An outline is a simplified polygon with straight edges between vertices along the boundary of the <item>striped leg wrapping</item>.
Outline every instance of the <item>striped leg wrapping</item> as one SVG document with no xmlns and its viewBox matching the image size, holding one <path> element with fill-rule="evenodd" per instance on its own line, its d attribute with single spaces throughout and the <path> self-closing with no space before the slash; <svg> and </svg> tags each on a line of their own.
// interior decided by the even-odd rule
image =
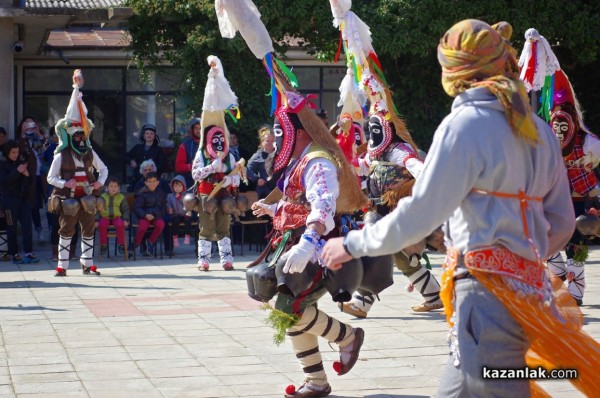
<svg viewBox="0 0 600 398">
<path fill-rule="evenodd" d="M 72 237 L 67 237 L 59 236 L 59 243 L 58 264 L 58 268 L 67 269 L 69 265 L 70 249 Z"/>
<path fill-rule="evenodd" d="M 557 253 L 550 257 L 547 261 L 547 266 L 550 271 L 556 276 L 563 279 L 563 281 L 566 276 L 567 272 L 567 264 L 562 256 L 561 252 L 557 252 Z"/>
<path fill-rule="evenodd" d="M 289 337 L 295 353 L 302 367 L 305 374 L 305 381 L 319 386 L 323 386 L 327 384 L 327 380 L 318 346 L 317 336 L 323 337 L 330 342 L 334 342 L 343 347 L 349 344 L 354 338 L 354 333 L 350 326 L 340 322 L 312 306 L 306 309 L 302 317 L 293 327 L 289 328 L 287 334 Z"/>
<path fill-rule="evenodd" d="M 369 311 L 373 305 L 375 301 L 375 296 L 371 294 L 362 294 L 358 292 L 355 292 L 350 302 L 350 304 L 365 312 Z"/>
<path fill-rule="evenodd" d="M 440 301 L 440 285 L 436 278 L 431 273 L 427 268 L 421 268 L 416 272 L 408 277 L 411 283 L 417 291 L 421 293 L 426 302 L 430 304 Z"/>
<path fill-rule="evenodd" d="M 93 236 L 91 237 L 81 237 L 81 252 L 80 263 L 87 268 L 93 266 L 93 256 L 94 240 Z"/>
<path fill-rule="evenodd" d="M 574 298 L 580 300 L 583 298 L 584 293 L 586 284 L 585 283 L 585 262 L 579 262 L 572 259 L 568 259 L 566 265 L 567 274 L 568 286 L 569 291 Z"/>
<path fill-rule="evenodd" d="M 200 239 L 199 241 L 198 239 L 198 263 L 199 265 L 210 264 L 211 260 L 212 250 L 212 242 L 210 241 Z"/>
<path fill-rule="evenodd" d="M 4 231 L 0 231 L 0 254 L 4 254 L 8 252 L 8 247 L 7 234 L 6 230 L 2 230 Z"/>
</svg>

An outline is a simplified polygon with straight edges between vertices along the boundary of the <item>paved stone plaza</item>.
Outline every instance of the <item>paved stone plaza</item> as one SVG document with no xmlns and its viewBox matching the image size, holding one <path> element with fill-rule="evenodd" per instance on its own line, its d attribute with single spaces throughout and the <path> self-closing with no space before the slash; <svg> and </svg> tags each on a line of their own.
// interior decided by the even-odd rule
<svg viewBox="0 0 600 398">
<path fill-rule="evenodd" d="M 196 397 L 281 397 L 287 384 L 301 384 L 303 375 L 288 342 L 278 347 L 272 343 L 272 329 L 264 323 L 265 313 L 246 293 L 245 266 L 258 255 L 245 249 L 244 257 L 236 256 L 235 271 L 222 271 L 213 255 L 212 271 L 206 273 L 197 271 L 192 247 L 183 247 L 173 259 L 138 258 L 136 262 L 105 259 L 98 263 L 102 276 L 83 276 L 74 260 L 66 278 L 53 277 L 54 264 L 38 249 L 42 260 L 39 264 L 18 266 L 0 262 L 0 397 L 105 397 L 109 398 Z M 340 378 L 331 367 L 339 355 L 321 340 L 321 347 L 333 390 L 332 397 L 434 397 L 448 354 L 446 342 L 447 326 L 441 312 L 414 314 L 409 308 L 421 301 L 417 293 L 406 293 L 407 280 L 396 271 L 394 286 L 386 290 L 367 318 L 360 320 L 340 312 L 327 295 L 320 306 L 342 320 L 365 329 L 366 335 L 359 361 L 350 373 Z M 588 287 L 584 306 L 585 330 L 600 341 L 600 249 L 592 248 L 587 274 Z M 555 397 L 582 397 L 565 381 L 543 382 L 546 389 Z M 442 256 L 432 255 L 433 271 L 439 278 Z"/>
</svg>

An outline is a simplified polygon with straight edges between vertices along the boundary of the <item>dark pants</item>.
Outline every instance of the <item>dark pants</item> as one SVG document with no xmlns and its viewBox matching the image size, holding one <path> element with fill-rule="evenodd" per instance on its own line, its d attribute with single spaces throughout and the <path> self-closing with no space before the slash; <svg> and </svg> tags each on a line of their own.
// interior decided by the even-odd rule
<svg viewBox="0 0 600 398">
<path fill-rule="evenodd" d="M 575 252 L 575 248 L 582 243 L 584 239 L 576 228 L 567 246 L 565 251 L 567 259 L 573 259 Z M 575 213 L 575 217 L 585 214 L 586 209 L 585 208 L 585 202 L 582 200 L 573 200 L 573 205 Z"/>
<path fill-rule="evenodd" d="M 8 252 L 10 255 L 14 255 L 18 253 L 17 230 L 17 220 L 21 225 L 23 247 L 24 251 L 28 253 L 33 251 L 32 234 L 32 228 L 31 207 L 27 201 L 21 197 L 3 196 L 2 201 L 4 209 L 6 214 L 7 226 Z"/>
</svg>

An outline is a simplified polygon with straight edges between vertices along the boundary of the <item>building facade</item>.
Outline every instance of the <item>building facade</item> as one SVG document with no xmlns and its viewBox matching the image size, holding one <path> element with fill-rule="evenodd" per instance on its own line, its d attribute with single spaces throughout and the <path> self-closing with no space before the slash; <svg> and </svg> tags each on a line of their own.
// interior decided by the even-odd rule
<svg viewBox="0 0 600 398">
<path fill-rule="evenodd" d="M 95 149 L 107 164 L 111 174 L 125 182 L 129 172 L 124 156 L 128 149 L 138 142 L 137 136 L 141 126 L 147 123 L 155 124 L 163 145 L 169 150 L 169 134 L 184 131 L 188 120 L 185 105 L 174 90 L 175 84 L 169 80 L 170 73 L 151 76 L 151 84 L 142 83 L 139 71 L 131 66 L 131 55 L 127 50 L 130 41 L 127 29 L 127 20 L 132 14 L 132 9 L 119 7 L 120 0 L 0 0 L 0 75 L 0 125 L 6 128 L 11 138 L 17 135 L 16 128 L 24 116 L 33 116 L 46 133 L 63 116 L 70 96 L 72 70 L 79 68 L 84 71 L 85 85 L 82 91 L 90 118 L 96 125 L 92 136 Z M 331 122 L 340 111 L 336 105 L 339 98 L 339 85 L 346 72 L 345 66 L 325 64 L 315 61 L 299 48 L 288 53 L 289 62 L 302 85 L 303 92 L 318 94 L 320 107 L 328 111 Z"/>
</svg>

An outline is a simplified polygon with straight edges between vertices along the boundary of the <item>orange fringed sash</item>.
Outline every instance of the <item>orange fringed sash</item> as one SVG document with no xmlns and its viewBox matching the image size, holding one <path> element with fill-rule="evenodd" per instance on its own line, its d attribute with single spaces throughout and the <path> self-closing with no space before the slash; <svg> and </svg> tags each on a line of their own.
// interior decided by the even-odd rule
<svg viewBox="0 0 600 398">
<path fill-rule="evenodd" d="M 532 344 L 525 358 L 528 366 L 541 366 L 547 369 L 578 369 L 578 378 L 571 381 L 575 387 L 588 396 L 597 396 L 600 390 L 600 377 L 596 374 L 600 366 L 600 344 L 582 330 L 582 315 L 574 300 L 560 279 L 554 277 L 551 279 L 546 268 L 541 261 L 533 261 L 520 257 L 500 245 L 488 248 L 470 251 L 464 255 L 463 260 L 465 266 L 476 280 L 480 283 L 500 301 L 521 326 Z M 445 270 L 442 276 L 442 288 L 440 293 L 448 322 L 452 325 L 454 290 L 454 271 L 460 260 L 460 253 L 455 249 L 449 249 L 443 266 Z M 533 397 L 545 397 L 549 396 L 532 380 L 531 391 Z M 523 213 L 525 235 L 529 238 L 526 220 Z M 523 209 L 527 207 L 523 196 L 519 194 Z"/>
</svg>

